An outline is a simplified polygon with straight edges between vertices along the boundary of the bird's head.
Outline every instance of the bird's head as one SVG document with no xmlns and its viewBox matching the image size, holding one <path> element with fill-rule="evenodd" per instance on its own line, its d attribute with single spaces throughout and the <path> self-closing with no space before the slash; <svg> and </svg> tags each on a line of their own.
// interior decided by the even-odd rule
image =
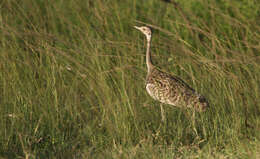
<svg viewBox="0 0 260 159">
<path fill-rule="evenodd" d="M 139 26 L 134 26 L 135 28 L 139 30 L 144 34 L 145 34 L 146 37 L 149 42 L 151 38 L 151 33 L 152 33 L 150 28 L 145 26 L 137 27 Z"/>
</svg>

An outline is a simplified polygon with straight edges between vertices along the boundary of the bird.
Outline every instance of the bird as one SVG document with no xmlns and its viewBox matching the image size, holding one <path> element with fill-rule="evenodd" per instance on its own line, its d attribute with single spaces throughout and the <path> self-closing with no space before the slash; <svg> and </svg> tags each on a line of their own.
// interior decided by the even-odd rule
<svg viewBox="0 0 260 159">
<path fill-rule="evenodd" d="M 137 27 L 139 26 L 135 26 L 133 27 L 140 31 L 145 35 L 147 43 L 146 54 L 147 75 L 146 78 L 146 89 L 149 95 L 154 99 L 162 103 L 182 108 L 191 108 L 197 112 L 204 112 L 209 106 L 209 104 L 206 98 L 197 92 L 186 83 L 182 79 L 175 75 L 172 75 L 163 71 L 159 69 L 152 63 L 150 50 L 152 34 L 151 30 L 149 27 L 145 26 Z M 161 109 L 162 116 L 163 114 L 163 110 L 161 106 Z"/>
</svg>

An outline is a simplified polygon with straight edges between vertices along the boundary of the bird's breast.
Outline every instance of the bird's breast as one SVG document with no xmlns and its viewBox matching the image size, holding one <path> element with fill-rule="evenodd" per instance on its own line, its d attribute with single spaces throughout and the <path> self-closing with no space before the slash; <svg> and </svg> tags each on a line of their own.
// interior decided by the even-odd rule
<svg viewBox="0 0 260 159">
<path fill-rule="evenodd" d="M 156 94 L 157 94 L 156 91 L 155 85 L 150 83 L 146 84 L 146 89 L 148 93 L 153 99 L 158 100 L 159 100 Z"/>
</svg>

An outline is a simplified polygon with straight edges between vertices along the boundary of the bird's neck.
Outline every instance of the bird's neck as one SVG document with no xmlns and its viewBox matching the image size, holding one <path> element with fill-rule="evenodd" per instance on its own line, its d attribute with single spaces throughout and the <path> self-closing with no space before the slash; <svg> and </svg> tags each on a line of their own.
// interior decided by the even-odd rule
<svg viewBox="0 0 260 159">
<path fill-rule="evenodd" d="M 151 60 L 150 47 L 151 44 L 150 43 L 151 39 L 147 39 L 147 44 L 146 57 L 146 61 L 148 72 L 149 74 L 151 72 L 154 67 Z"/>
</svg>

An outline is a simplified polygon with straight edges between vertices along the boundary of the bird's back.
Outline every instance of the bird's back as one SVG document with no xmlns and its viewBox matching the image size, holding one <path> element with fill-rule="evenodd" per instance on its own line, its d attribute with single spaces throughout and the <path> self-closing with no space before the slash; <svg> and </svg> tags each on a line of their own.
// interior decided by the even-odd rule
<svg viewBox="0 0 260 159">
<path fill-rule="evenodd" d="M 182 80 L 176 76 L 173 76 L 167 73 L 161 71 L 156 68 L 155 68 L 149 73 L 148 74 L 146 80 L 146 89 L 150 96 L 156 100 L 157 100 L 163 103 L 172 105 L 180 107 L 184 107 L 195 108 L 195 110 L 200 111 L 204 111 L 208 106 L 208 104 L 205 98 L 199 94 L 194 91 L 191 87 Z"/>
</svg>

